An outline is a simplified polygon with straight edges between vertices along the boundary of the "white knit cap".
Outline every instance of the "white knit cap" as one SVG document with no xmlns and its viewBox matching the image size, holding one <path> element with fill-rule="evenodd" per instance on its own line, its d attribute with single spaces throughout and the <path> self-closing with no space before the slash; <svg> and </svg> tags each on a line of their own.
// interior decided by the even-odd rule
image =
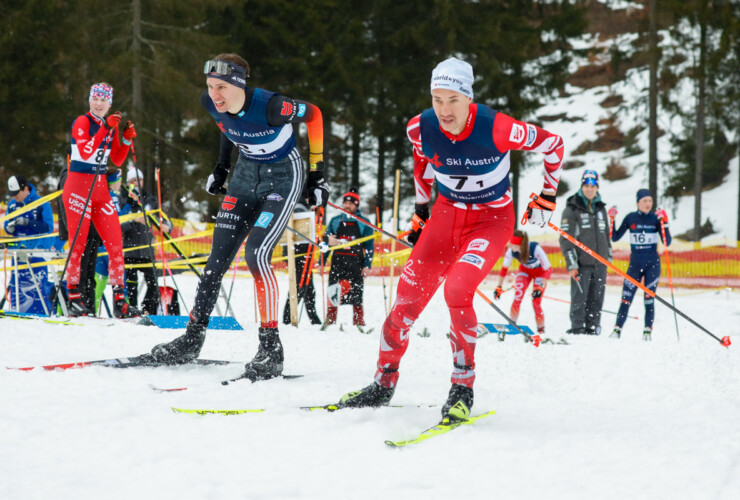
<svg viewBox="0 0 740 500">
<path fill-rule="evenodd" d="M 438 88 L 453 90 L 462 94 L 473 99 L 473 92 L 472 87 L 474 79 L 473 69 L 470 64 L 457 58 L 451 57 L 438 64 L 432 73 L 431 84 L 431 91 Z"/>
<path fill-rule="evenodd" d="M 139 178 L 142 182 L 144 179 L 143 174 L 140 169 L 133 168 L 129 168 L 127 172 L 126 181 L 127 183 L 132 181 L 133 180 Z"/>
</svg>

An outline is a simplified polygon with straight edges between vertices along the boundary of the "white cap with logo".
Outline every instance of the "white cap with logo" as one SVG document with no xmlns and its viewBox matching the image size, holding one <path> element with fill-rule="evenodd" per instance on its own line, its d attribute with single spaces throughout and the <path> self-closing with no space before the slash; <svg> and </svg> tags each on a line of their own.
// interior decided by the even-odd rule
<svg viewBox="0 0 740 500">
<path fill-rule="evenodd" d="M 452 90 L 460 93 L 468 97 L 473 98 L 473 91 L 472 87 L 474 80 L 473 68 L 470 64 L 457 58 L 451 57 L 440 63 L 436 66 L 432 73 L 431 84 L 431 91 L 439 88 Z"/>
</svg>

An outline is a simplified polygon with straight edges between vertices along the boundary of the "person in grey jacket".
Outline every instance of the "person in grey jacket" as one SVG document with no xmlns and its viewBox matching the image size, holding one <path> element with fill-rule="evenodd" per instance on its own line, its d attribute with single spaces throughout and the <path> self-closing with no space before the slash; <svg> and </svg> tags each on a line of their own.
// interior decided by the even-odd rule
<svg viewBox="0 0 740 500">
<path fill-rule="evenodd" d="M 593 257 L 580 250 L 577 246 L 561 236 L 560 247 L 565 259 L 567 270 L 571 278 L 571 307 L 570 311 L 571 329 L 566 333 L 597 335 L 601 332 L 600 321 L 606 283 L 607 268 Z M 605 204 L 600 198 L 598 173 L 593 170 L 585 170 L 582 176 L 582 185 L 577 193 L 568 198 L 561 222 L 561 229 L 602 257 L 611 261 L 612 251 L 609 231 L 610 227 Z"/>
</svg>

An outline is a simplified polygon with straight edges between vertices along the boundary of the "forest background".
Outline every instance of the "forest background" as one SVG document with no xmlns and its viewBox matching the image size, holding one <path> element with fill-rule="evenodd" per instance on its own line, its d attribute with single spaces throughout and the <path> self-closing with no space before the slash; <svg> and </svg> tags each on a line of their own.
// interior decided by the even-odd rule
<svg viewBox="0 0 740 500">
<path fill-rule="evenodd" d="M 740 0 L 555 0 L 407 1 L 313 0 L 305 3 L 280 0 L 178 2 L 174 0 L 133 0 L 102 5 L 90 0 L 6 0 L 0 30 L 0 182 L 19 172 L 29 177 L 42 194 L 54 191 L 59 171 L 65 167 L 72 120 L 87 111 L 87 96 L 90 84 L 105 80 L 115 87 L 113 108 L 137 125 L 136 156 L 149 190 L 155 192 L 154 169 L 162 169 L 164 208 L 173 218 L 196 214 L 208 222 L 218 209 L 218 198 L 208 196 L 202 187 L 217 158 L 218 130 L 198 102 L 204 89 L 203 62 L 221 52 L 237 52 L 250 62 L 251 84 L 319 105 L 324 116 L 326 165 L 334 196 L 370 177 L 377 184 L 368 211 L 389 210 L 393 194 L 393 171 L 401 170 L 401 198 L 413 199 L 410 146 L 405 136 L 406 121 L 430 105 L 429 78 L 435 64 L 454 54 L 474 66 L 476 100 L 518 118 L 542 125 L 536 110 L 554 96 L 564 96 L 568 84 L 581 86 L 617 82 L 631 67 L 650 66 L 650 84 L 630 106 L 644 107 L 649 118 L 640 130 L 615 131 L 607 125 L 595 141 L 568 152 L 566 169 L 581 166 L 572 154 L 610 144 L 628 154 L 635 135 L 648 126 L 652 144 L 662 133 L 653 117 L 657 108 L 686 122 L 681 134 L 672 138 L 672 160 L 661 165 L 651 150 L 649 155 L 650 187 L 659 196 L 700 196 L 701 191 L 722 182 L 737 151 L 740 126 Z M 635 32 L 629 47 L 613 44 L 606 64 L 595 69 L 572 64 L 575 59 L 598 57 L 587 48 L 575 48 L 571 41 L 590 32 L 605 36 Z M 676 101 L 670 89 L 686 77 L 693 81 L 697 97 L 689 104 Z M 512 184 L 517 197 L 519 173 L 530 165 L 516 151 L 512 156 Z M 671 33 L 677 49 L 657 48 L 660 30 Z M 671 177 L 668 187 L 658 194 L 657 177 L 662 170 Z M 696 235 L 702 234 L 697 212 Z M 621 7 L 619 16 L 608 7 Z M 619 175 L 618 164 L 610 174 Z"/>
</svg>

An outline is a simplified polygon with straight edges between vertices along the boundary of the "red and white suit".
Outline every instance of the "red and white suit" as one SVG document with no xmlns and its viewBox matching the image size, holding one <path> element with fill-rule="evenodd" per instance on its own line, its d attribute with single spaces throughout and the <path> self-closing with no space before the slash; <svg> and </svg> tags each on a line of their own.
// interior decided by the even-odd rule
<svg viewBox="0 0 740 500">
<path fill-rule="evenodd" d="M 476 289 L 501 255 L 515 227 L 514 210 L 509 186 L 510 150 L 515 149 L 543 153 L 545 161 L 544 189 L 556 190 L 560 177 L 564 143 L 560 137 L 536 126 L 519 121 L 484 105 L 471 103 L 465 129 L 456 137 L 442 130 L 432 108 L 428 109 L 410 120 L 407 130 L 413 149 L 417 204 L 429 203 L 432 183 L 436 178 L 439 193 L 430 218 L 411 253 L 399 280 L 396 300 L 382 328 L 378 365 L 375 381 L 385 387 L 393 387 L 397 384 L 399 363 L 408 346 L 410 329 L 440 285 L 444 282 L 444 296 L 451 316 L 450 335 L 454 367 L 451 378 L 452 383 L 472 387 L 475 377 L 474 351 L 477 337 L 477 318 L 472 304 Z"/>
<path fill-rule="evenodd" d="M 67 270 L 67 278 L 68 288 L 76 287 L 80 280 L 80 265 L 92 221 L 109 255 L 109 278 L 112 286 L 124 286 L 124 262 L 122 248 L 122 235 L 117 212 L 109 193 L 105 172 L 109 156 L 115 166 L 120 166 L 125 160 L 131 146 L 119 143 L 117 127 L 109 130 L 104 120 L 89 112 L 75 120 L 72 126 L 71 157 L 68 176 L 64 185 L 63 197 L 71 246 L 78 227 L 79 233 L 71 253 Z M 93 182 L 95 183 L 84 217 L 82 217 L 83 208 Z"/>
</svg>

